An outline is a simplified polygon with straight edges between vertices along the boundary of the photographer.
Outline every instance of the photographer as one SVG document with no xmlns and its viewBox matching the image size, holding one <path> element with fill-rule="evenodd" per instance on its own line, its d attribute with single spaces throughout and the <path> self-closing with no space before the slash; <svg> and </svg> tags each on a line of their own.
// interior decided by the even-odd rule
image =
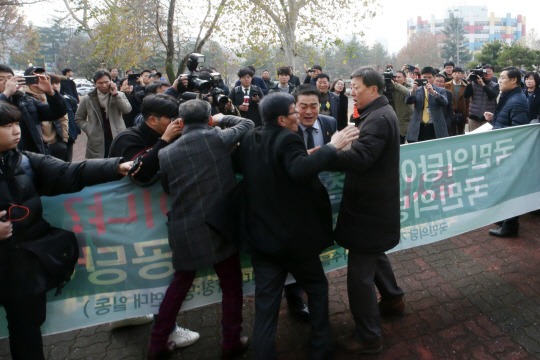
<svg viewBox="0 0 540 360">
<path fill-rule="evenodd" d="M 246 68 L 239 70 L 238 75 L 241 85 L 234 88 L 229 95 L 232 104 L 238 108 L 242 117 L 253 121 L 257 127 L 262 125 L 261 114 L 260 116 L 258 105 L 260 101 L 264 96 L 262 91 L 257 85 L 252 85 L 252 81 L 254 73 L 250 68 Z"/>
<path fill-rule="evenodd" d="M 71 163 L 64 162 L 49 156 L 17 150 L 17 145 L 21 137 L 20 121 L 23 121 L 21 112 L 15 107 L 0 100 L 0 203 L 0 254 L 0 303 L 6 311 L 8 324 L 11 356 L 14 360 L 44 360 L 44 354 L 40 327 L 46 319 L 46 291 L 62 285 L 45 272 L 46 265 L 39 260 L 42 256 L 58 262 L 58 257 L 63 257 L 63 249 L 70 249 L 73 254 L 76 250 L 77 242 L 73 233 L 60 229 L 53 228 L 42 216 L 43 211 L 40 196 L 52 196 L 80 191 L 85 187 L 120 179 L 131 167 L 131 163 L 121 163 L 122 159 L 93 160 Z M 39 256 L 30 257 L 30 252 L 22 249 L 31 246 L 41 248 Z M 64 258 L 60 264 L 68 270 L 74 265 Z M 59 256 L 57 249 L 62 249 Z M 46 282 L 49 286 L 41 286 Z"/>
<path fill-rule="evenodd" d="M 400 70 L 396 72 L 396 78 L 392 82 L 392 97 L 394 101 L 390 103 L 394 110 L 399 121 L 400 135 L 400 144 L 404 144 L 411 117 L 414 109 L 413 105 L 407 104 L 404 102 L 407 95 L 411 90 L 411 88 L 407 82 L 407 78 L 405 72 Z"/>
<path fill-rule="evenodd" d="M 132 108 L 124 93 L 118 91 L 115 83 L 111 81 L 111 74 L 106 70 L 98 70 L 93 76 L 93 80 L 96 88 L 81 100 L 79 107 L 75 116 L 75 120 L 80 129 L 88 135 L 86 157 L 87 159 L 104 158 L 108 157 L 109 149 L 113 139 L 119 133 L 126 128 L 122 115 L 130 113 Z"/>
<path fill-rule="evenodd" d="M 406 139 L 409 143 L 447 137 L 448 133 L 445 117 L 443 112 L 446 111 L 448 103 L 445 89 L 443 89 L 433 86 L 436 72 L 432 67 L 424 67 L 421 72 L 422 79 L 416 80 L 412 87 L 411 91 L 406 97 L 405 104 L 414 104 L 414 109 L 406 136 Z M 425 82 L 425 85 L 419 86 L 421 81 Z"/>
<path fill-rule="evenodd" d="M 25 74 L 37 76 L 38 83 L 34 88 L 45 94 L 45 102 L 40 101 L 24 92 L 21 88 L 25 83 L 25 78 L 18 76 L 14 76 L 12 69 L 5 65 L 0 65 L 0 78 L 6 79 L 0 82 L 0 100 L 10 103 L 18 107 L 22 114 L 21 129 L 21 138 L 18 146 L 19 150 L 26 150 L 47 155 L 51 154 L 48 144 L 43 140 L 42 133 L 42 121 L 53 121 L 62 118 L 67 112 L 66 105 L 63 98 L 57 91 L 53 90 L 48 75 L 34 73 L 37 72 L 45 73 L 44 69 L 37 67 L 33 67 L 26 69 Z"/>
<path fill-rule="evenodd" d="M 468 77 L 468 82 L 463 95 L 465 99 L 471 98 L 469 113 L 469 131 L 473 131 L 487 122 L 486 118 L 484 116 L 484 112 L 494 112 L 497 105 L 497 98 L 499 94 L 499 84 L 493 81 L 494 67 L 488 64 L 482 67 L 472 70 Z M 475 73 L 475 70 L 482 73 L 482 77 Z"/>
<path fill-rule="evenodd" d="M 311 84 L 315 86 L 316 86 L 317 77 L 322 73 L 322 67 L 319 65 L 314 65 L 313 67 L 309 69 L 305 69 L 306 73 L 306 77 L 304 81 L 304 84 Z"/>
</svg>

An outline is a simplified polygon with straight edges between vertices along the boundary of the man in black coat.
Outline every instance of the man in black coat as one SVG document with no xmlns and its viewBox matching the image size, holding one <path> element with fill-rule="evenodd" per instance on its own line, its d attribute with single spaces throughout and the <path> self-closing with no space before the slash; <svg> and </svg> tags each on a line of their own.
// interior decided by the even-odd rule
<svg viewBox="0 0 540 360">
<path fill-rule="evenodd" d="M 78 104 L 79 100 L 79 96 L 78 94 L 76 85 L 72 78 L 73 78 L 73 72 L 71 69 L 65 68 L 67 69 L 62 70 L 62 74 L 67 79 L 61 80 L 61 87 L 60 94 L 65 95 L 69 95 L 76 99 Z"/>
<path fill-rule="evenodd" d="M 298 115 L 292 95 L 275 92 L 261 101 L 261 111 L 265 126 L 251 130 L 245 134 L 238 149 L 240 169 L 244 177 L 245 205 L 240 236 L 243 251 L 251 255 L 256 287 L 256 310 L 254 330 L 254 351 L 256 359 L 276 359 L 276 353 L 274 341 L 283 285 L 289 271 L 308 295 L 312 330 L 309 359 L 328 359 L 332 345 L 328 308 L 328 284 L 319 257 L 320 252 L 333 244 L 331 207 L 328 194 L 318 177 L 318 173 L 331 165 L 337 157 L 337 152 L 357 137 L 358 131 L 352 127 L 336 134 L 328 144 L 308 156 L 303 140 L 296 134 L 298 127 Z"/>
<path fill-rule="evenodd" d="M 242 117 L 252 120 L 256 127 L 262 125 L 261 116 L 259 112 L 259 102 L 263 97 L 264 95 L 260 87 L 251 84 L 255 73 L 250 68 L 245 68 L 238 71 L 238 75 L 241 85 L 237 86 L 231 90 L 229 97 L 234 106 L 236 106 L 240 111 Z M 248 104 L 245 104 L 245 98 L 248 99 Z"/>
<path fill-rule="evenodd" d="M 291 83 L 296 87 L 300 86 L 301 84 L 300 80 L 298 76 L 294 75 L 294 71 L 292 66 L 289 66 L 291 76 L 290 80 L 290 84 Z"/>
<path fill-rule="evenodd" d="M 88 186 L 120 179 L 131 167 L 131 163 L 121 163 L 121 158 L 102 160 L 89 160 L 84 162 L 68 163 L 49 156 L 28 152 L 21 152 L 16 148 L 22 135 L 19 125 L 22 119 L 21 112 L 15 107 L 0 100 L 0 304 L 6 311 L 8 323 L 11 355 L 13 359 L 21 359 L 44 360 L 40 327 L 46 319 L 46 290 L 37 291 L 37 281 L 32 270 L 21 265 L 21 259 L 28 259 L 17 248 L 17 244 L 38 241 L 52 233 L 51 225 L 41 216 L 43 211 L 40 197 L 77 192 Z M 63 230 L 63 234 L 69 236 L 69 232 Z M 57 237 L 58 242 L 63 239 Z"/>
<path fill-rule="evenodd" d="M 349 250 L 347 283 L 350 306 L 356 326 L 355 332 L 350 336 L 339 339 L 339 345 L 346 351 L 356 353 L 379 353 L 382 349 L 380 315 L 391 314 L 402 314 L 404 309 L 403 292 L 398 286 L 389 261 L 385 252 L 393 248 L 400 242 L 400 197 L 399 158 L 400 136 L 398 118 L 383 93 L 384 79 L 376 70 L 369 68 L 362 68 L 352 73 L 351 94 L 360 115 L 355 122 L 360 131 L 360 138 L 353 142 L 349 150 L 339 152 L 333 167 L 346 173 L 342 199 L 335 234 L 337 243 Z M 381 295 L 381 301 L 378 307 L 375 285 Z"/>
</svg>

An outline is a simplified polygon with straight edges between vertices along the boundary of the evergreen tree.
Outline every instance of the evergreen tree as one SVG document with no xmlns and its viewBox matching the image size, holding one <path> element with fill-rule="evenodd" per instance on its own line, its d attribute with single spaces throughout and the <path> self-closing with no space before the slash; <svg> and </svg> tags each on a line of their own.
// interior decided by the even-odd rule
<svg viewBox="0 0 540 360">
<path fill-rule="evenodd" d="M 501 70 L 501 66 L 499 64 L 499 57 L 504 47 L 504 43 L 500 42 L 498 39 L 490 43 L 484 43 L 481 51 L 475 55 L 475 59 L 479 62 L 483 64 L 490 64 L 494 66 L 497 73 Z"/>
<path fill-rule="evenodd" d="M 463 26 L 463 22 L 452 14 L 450 14 L 449 22 L 447 24 L 445 28 L 442 32 L 445 36 L 445 39 L 441 48 L 441 57 L 446 60 L 451 60 L 458 66 L 460 64 L 464 64 L 468 62 L 472 59 L 472 54 L 464 43 L 465 43 L 464 31 Z M 458 50 L 459 48 L 459 57 L 458 54 Z"/>
</svg>

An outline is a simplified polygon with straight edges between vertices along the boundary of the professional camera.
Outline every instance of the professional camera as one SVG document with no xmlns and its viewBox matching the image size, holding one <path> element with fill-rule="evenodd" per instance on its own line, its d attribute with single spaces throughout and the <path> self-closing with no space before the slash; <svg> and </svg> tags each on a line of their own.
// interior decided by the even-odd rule
<svg viewBox="0 0 540 360">
<path fill-rule="evenodd" d="M 208 101 L 208 99 L 205 95 L 201 93 L 189 92 L 186 92 L 182 93 L 179 103 L 181 104 L 186 102 L 190 100 L 201 99 L 199 100 L 204 100 Z"/>
<path fill-rule="evenodd" d="M 212 86 L 212 82 L 207 80 L 200 80 L 198 74 L 197 69 L 200 64 L 205 62 L 205 55 L 197 53 L 192 53 L 189 57 L 187 63 L 188 73 L 180 75 L 180 77 L 187 76 L 188 80 L 188 91 L 197 90 L 200 92 L 207 92 Z"/>
<path fill-rule="evenodd" d="M 216 106 L 224 106 L 228 104 L 229 98 L 227 97 L 222 89 L 215 87 L 209 92 L 208 96 L 212 96 L 213 100 L 213 104 Z"/>
<path fill-rule="evenodd" d="M 315 71 L 316 70 L 314 70 L 311 68 L 310 68 L 306 71 L 309 73 L 311 73 Z"/>
<path fill-rule="evenodd" d="M 479 77 L 483 77 L 484 74 L 488 72 L 487 71 L 486 69 L 483 69 L 482 65 L 479 65 L 469 71 L 471 72 L 470 76 L 470 80 L 477 82 L 475 81 L 477 81 Z"/>
<path fill-rule="evenodd" d="M 397 74 L 393 71 L 393 67 L 391 65 L 387 65 L 387 66 L 386 70 L 382 73 L 384 80 L 385 85 L 384 90 L 384 94 L 388 99 L 391 102 L 393 102 L 392 92 L 393 86 L 392 81 L 396 78 Z"/>
<path fill-rule="evenodd" d="M 210 77 L 211 75 L 213 85 L 211 85 L 215 88 L 220 86 L 222 78 L 220 73 L 214 72 L 216 73 L 210 73 Z"/>
</svg>

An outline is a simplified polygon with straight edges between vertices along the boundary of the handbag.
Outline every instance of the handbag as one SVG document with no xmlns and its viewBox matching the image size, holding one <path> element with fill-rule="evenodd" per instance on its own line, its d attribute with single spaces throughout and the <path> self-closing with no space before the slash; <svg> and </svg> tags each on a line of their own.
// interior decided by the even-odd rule
<svg viewBox="0 0 540 360">
<path fill-rule="evenodd" d="M 64 287 L 70 280 L 79 256 L 79 248 L 75 233 L 58 228 L 50 227 L 47 235 L 42 238 L 32 241 L 21 242 L 14 245 L 9 254 L 9 263 L 11 286 L 14 295 L 22 297 L 42 295 L 52 289 L 57 288 L 55 296 L 60 295 Z"/>
</svg>

